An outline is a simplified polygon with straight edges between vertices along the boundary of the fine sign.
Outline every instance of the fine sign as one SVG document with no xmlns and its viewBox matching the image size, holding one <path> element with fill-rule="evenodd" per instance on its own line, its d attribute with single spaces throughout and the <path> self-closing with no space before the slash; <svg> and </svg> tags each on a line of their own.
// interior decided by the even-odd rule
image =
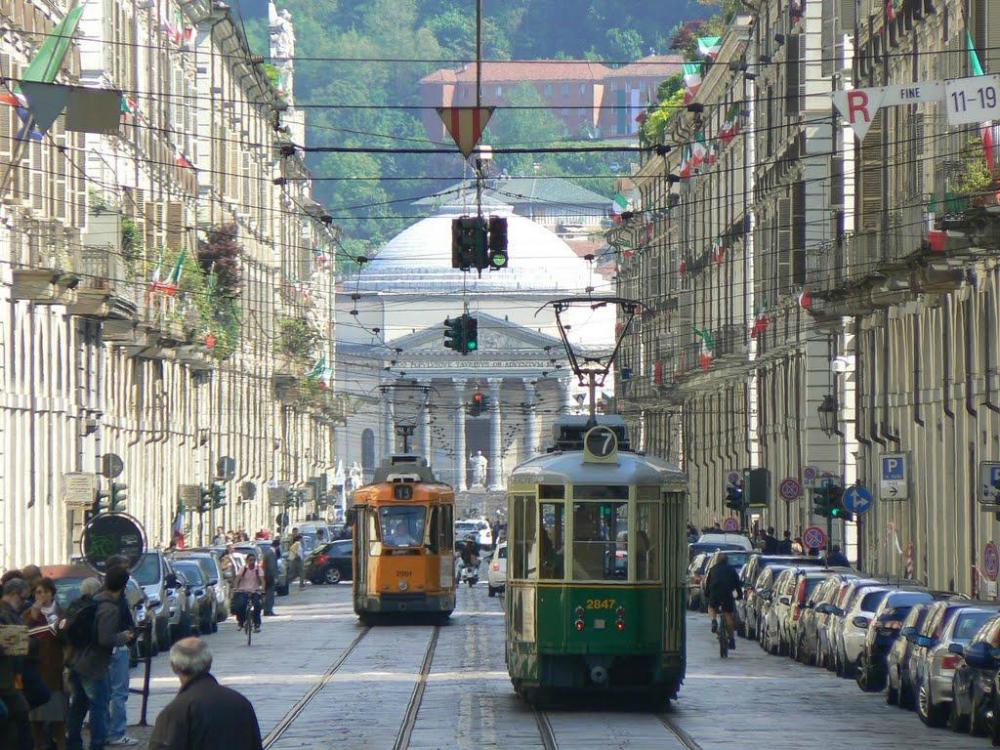
<svg viewBox="0 0 1000 750">
<path fill-rule="evenodd" d="M 983 575 L 991 581 L 996 581 L 997 577 L 1000 572 L 1000 555 L 996 546 L 993 542 L 989 542 L 985 547 L 983 553 Z"/>
<path fill-rule="evenodd" d="M 786 501 L 790 502 L 800 497 L 802 489 L 798 480 L 792 477 L 787 477 L 779 484 L 779 496 Z"/>
<path fill-rule="evenodd" d="M 820 549 L 825 547 L 826 543 L 826 534 L 819 526 L 813 526 L 808 528 L 803 532 L 802 539 L 804 545 L 810 549 Z"/>
<path fill-rule="evenodd" d="M 806 466 L 802 468 L 803 486 L 807 488 L 811 488 L 815 487 L 816 482 L 818 475 L 818 469 L 814 466 Z"/>
</svg>

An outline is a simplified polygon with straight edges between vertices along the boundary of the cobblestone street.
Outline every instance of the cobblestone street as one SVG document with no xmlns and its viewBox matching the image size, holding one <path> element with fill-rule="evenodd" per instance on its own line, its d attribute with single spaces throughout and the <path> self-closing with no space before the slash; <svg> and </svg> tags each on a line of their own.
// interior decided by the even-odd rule
<svg viewBox="0 0 1000 750">
<path fill-rule="evenodd" d="M 256 708 L 267 747 L 288 750 L 394 748 L 618 748 L 791 750 L 808 746 L 886 750 L 905 747 L 965 749 L 987 747 L 988 741 L 925 728 L 913 713 L 886 706 L 884 694 L 863 694 L 853 682 L 839 679 L 826 672 L 765 654 L 754 644 L 741 639 L 731 659 L 720 661 L 703 615 L 689 615 L 689 666 L 680 699 L 664 714 L 586 709 L 533 711 L 513 694 L 504 665 L 502 600 L 488 598 L 485 586 L 459 591 L 459 606 L 449 626 L 413 625 L 362 627 L 351 610 L 349 585 L 310 587 L 278 601 L 277 617 L 265 619 L 264 630 L 249 647 L 231 619 L 208 639 L 214 655 L 213 672 L 225 683 L 249 696 Z M 177 682 L 163 656 L 153 662 L 149 723 L 176 692 Z M 139 697 L 134 695 L 130 703 L 130 723 L 139 721 Z M 133 672 L 133 688 L 141 685 L 141 667 Z"/>
</svg>

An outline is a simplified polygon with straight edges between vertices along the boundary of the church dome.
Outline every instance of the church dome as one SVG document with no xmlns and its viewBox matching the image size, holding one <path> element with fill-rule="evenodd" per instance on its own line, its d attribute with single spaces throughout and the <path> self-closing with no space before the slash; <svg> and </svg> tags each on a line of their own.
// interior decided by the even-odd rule
<svg viewBox="0 0 1000 750">
<path fill-rule="evenodd" d="M 361 272 L 359 286 L 363 290 L 392 293 L 431 292 L 461 292 L 464 282 L 471 293 L 524 293 L 543 296 L 583 295 L 589 285 L 603 281 L 599 275 L 591 279 L 591 268 L 568 245 L 552 232 L 531 220 L 511 213 L 509 206 L 489 206 L 484 213 L 504 215 L 508 222 L 508 267 L 497 271 L 484 270 L 480 279 L 475 272 L 464 273 L 452 267 L 451 230 L 453 219 L 470 211 L 459 207 L 446 207 L 433 216 L 420 220 L 389 241 Z"/>
</svg>

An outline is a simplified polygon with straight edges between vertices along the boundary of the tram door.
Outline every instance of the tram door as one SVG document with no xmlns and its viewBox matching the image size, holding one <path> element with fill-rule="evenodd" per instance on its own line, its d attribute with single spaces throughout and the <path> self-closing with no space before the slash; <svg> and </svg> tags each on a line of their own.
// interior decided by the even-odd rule
<svg viewBox="0 0 1000 750">
<path fill-rule="evenodd" d="M 367 562 L 368 551 L 367 526 L 368 510 L 367 506 L 354 506 L 353 541 L 354 577 L 354 588 L 356 595 L 363 596 L 367 590 L 367 582 L 369 574 Z"/>
</svg>

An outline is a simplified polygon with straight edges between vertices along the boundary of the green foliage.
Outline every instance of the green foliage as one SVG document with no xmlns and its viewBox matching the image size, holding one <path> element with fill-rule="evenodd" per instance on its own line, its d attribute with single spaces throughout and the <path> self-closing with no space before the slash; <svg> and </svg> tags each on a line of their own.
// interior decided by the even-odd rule
<svg viewBox="0 0 1000 750">
<path fill-rule="evenodd" d="M 977 195 L 990 189 L 994 181 L 984 157 L 982 140 L 978 135 L 968 139 L 962 151 L 962 168 L 949 178 L 949 190 L 957 196 L 969 197 L 975 199 Z"/>
<path fill-rule="evenodd" d="M 279 330 L 281 351 L 293 359 L 304 360 L 312 357 L 321 340 L 320 332 L 305 318 L 286 318 L 279 319 L 278 324 Z"/>
<path fill-rule="evenodd" d="M 682 84 L 682 76 L 678 75 L 664 82 L 659 88 L 660 101 L 650 113 L 643 123 L 641 132 L 643 142 L 651 144 L 659 144 L 663 142 L 664 134 L 672 118 L 679 112 L 683 111 L 684 103 L 684 90 Z"/>
</svg>

